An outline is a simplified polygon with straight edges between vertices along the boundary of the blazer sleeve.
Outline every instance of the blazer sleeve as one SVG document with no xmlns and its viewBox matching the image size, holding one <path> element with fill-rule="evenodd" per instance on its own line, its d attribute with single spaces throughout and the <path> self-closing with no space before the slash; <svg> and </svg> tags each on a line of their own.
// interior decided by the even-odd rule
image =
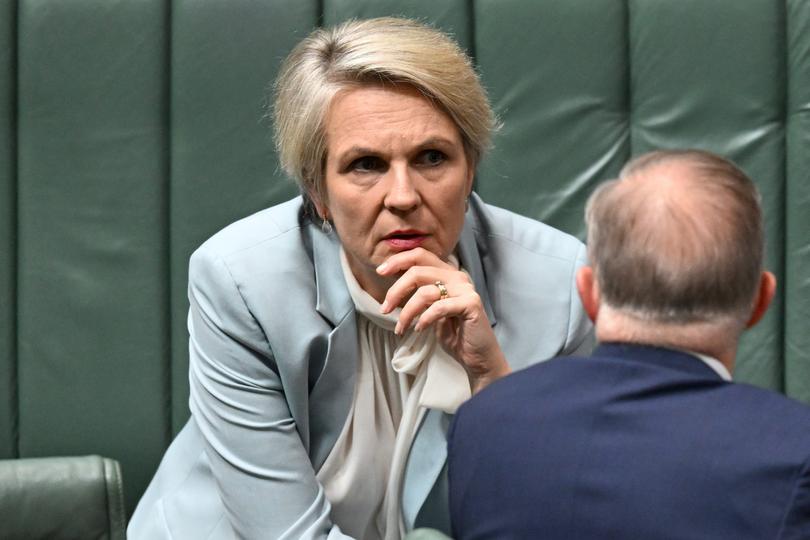
<svg viewBox="0 0 810 540">
<path fill-rule="evenodd" d="M 238 538 L 319 539 L 348 539 L 329 518 L 330 506 L 320 486 L 289 409 L 270 344 L 260 326 L 250 312 L 226 264 L 221 258 L 199 251 L 191 258 L 189 275 L 190 389 L 190 407 L 204 439 L 205 450 L 229 520 Z"/>
<path fill-rule="evenodd" d="M 781 531 L 778 537 L 781 540 L 797 540 L 810 538 L 810 456 L 805 463 L 796 481 L 790 506 L 787 510 Z"/>
<path fill-rule="evenodd" d="M 571 292 L 568 331 L 566 342 L 561 355 L 589 356 L 595 345 L 595 338 L 593 326 L 582 305 L 576 286 L 576 272 L 583 266 L 587 264 L 585 245 L 580 245 L 570 280 L 570 288 Z"/>
</svg>

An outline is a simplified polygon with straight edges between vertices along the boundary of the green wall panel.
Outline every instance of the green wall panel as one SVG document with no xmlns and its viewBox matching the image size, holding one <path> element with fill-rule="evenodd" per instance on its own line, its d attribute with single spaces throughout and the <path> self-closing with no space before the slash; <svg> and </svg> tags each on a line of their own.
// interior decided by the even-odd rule
<svg viewBox="0 0 810 540">
<path fill-rule="evenodd" d="M 15 105 L 16 69 L 16 18 L 15 3 L 11 0 L 0 0 L 0 459 L 14 457 L 16 452 L 15 435 L 17 394 L 16 389 L 16 355 L 15 351 L 16 333 L 16 294 L 15 287 L 16 265 L 16 151 L 15 143 L 16 133 Z"/>
<path fill-rule="evenodd" d="M 762 191 L 767 233 L 767 265 L 781 281 L 783 275 L 784 225 L 784 182 L 785 34 L 784 14 L 781 3 L 765 1 L 731 2 L 706 2 L 702 0 L 634 0 L 629 3 L 631 55 L 632 143 L 634 155 L 654 148 L 669 147 L 701 147 L 731 157 L 756 181 Z M 782 389 L 782 290 L 764 320 L 743 337 L 735 375 L 738 379 L 774 389 Z"/>
<path fill-rule="evenodd" d="M 414 18 L 435 26 L 453 35 L 457 42 L 472 55 L 473 31 L 473 23 L 469 0 L 323 0 L 323 25 L 328 26 L 353 18 L 360 19 L 387 16 L 398 16 Z"/>
<path fill-rule="evenodd" d="M 475 3 L 477 56 L 484 81 L 504 127 L 494 140 L 494 149 L 480 168 L 477 189 L 485 200 L 580 235 L 584 232 L 583 217 L 584 202 L 595 185 L 616 174 L 630 153 L 627 132 L 627 54 L 624 0 L 597 1 L 585 0 L 554 1 L 482 0 Z"/>
<path fill-rule="evenodd" d="M 318 19 L 315 2 L 295 0 L 276 1 L 246 0 L 227 2 L 216 0 L 178 0 L 172 10 L 171 100 L 171 175 L 170 216 L 172 327 L 172 428 L 177 432 L 188 417 L 188 391 L 187 272 L 189 255 L 208 237 L 227 224 L 258 210 L 290 198 L 299 193 L 294 183 L 286 179 L 278 167 L 272 141 L 271 121 L 263 119 L 270 96 L 270 86 L 283 59 L 296 43 L 315 27 Z"/>
<path fill-rule="evenodd" d="M 788 84 L 787 183 L 786 204 L 786 273 L 782 288 L 785 292 L 785 334 L 784 349 L 786 393 L 810 404 L 810 322 L 810 224 L 810 39 L 810 3 L 805 0 L 790 0 L 787 4 Z"/>
<path fill-rule="evenodd" d="M 19 44 L 19 344 L 20 453 L 23 457 L 96 453 L 122 461 L 128 507 L 132 509 L 163 452 L 169 431 L 167 409 L 168 311 L 166 225 L 165 6 L 160 0 L 63 2 L 58 0 L 30 0 L 20 4 Z"/>
</svg>

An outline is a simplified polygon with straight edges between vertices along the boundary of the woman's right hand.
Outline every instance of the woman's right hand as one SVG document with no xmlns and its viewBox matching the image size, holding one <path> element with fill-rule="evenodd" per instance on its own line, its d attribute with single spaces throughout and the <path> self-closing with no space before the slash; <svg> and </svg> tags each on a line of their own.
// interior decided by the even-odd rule
<svg viewBox="0 0 810 540">
<path fill-rule="evenodd" d="M 509 373 L 510 369 L 495 336 L 481 300 L 469 276 L 433 253 L 420 247 L 393 255 L 377 268 L 378 273 L 383 276 L 402 274 L 388 290 L 382 308 L 383 313 L 388 313 L 398 306 L 403 306 L 395 331 L 401 335 L 412 323 L 416 332 L 433 327 L 440 342 L 451 355 L 464 366 L 470 376 L 473 394 L 491 382 Z"/>
</svg>

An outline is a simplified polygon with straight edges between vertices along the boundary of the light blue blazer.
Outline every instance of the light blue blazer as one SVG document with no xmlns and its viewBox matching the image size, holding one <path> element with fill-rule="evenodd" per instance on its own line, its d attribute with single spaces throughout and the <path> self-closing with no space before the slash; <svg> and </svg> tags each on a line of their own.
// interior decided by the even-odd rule
<svg viewBox="0 0 810 540">
<path fill-rule="evenodd" d="M 191 257 L 189 281 L 190 383 L 190 419 L 169 448 L 133 516 L 128 529 L 129 540 L 174 538 L 179 539 L 272 538 L 276 539 L 347 538 L 329 519 L 330 506 L 315 476 L 340 434 L 352 401 L 358 351 L 355 311 L 340 268 L 338 238 L 325 234 L 305 216 L 300 197 L 235 222 L 204 243 Z M 591 326 L 580 305 L 574 286 L 575 269 L 584 262 L 584 246 L 575 238 L 543 224 L 488 205 L 473 194 L 457 250 L 461 263 L 473 280 L 508 361 L 514 370 L 560 354 L 586 354 L 592 346 Z M 403 490 L 403 514 L 407 529 L 425 525 L 449 532 L 445 474 L 447 414 L 430 409 L 418 430 L 407 461 Z"/>
</svg>

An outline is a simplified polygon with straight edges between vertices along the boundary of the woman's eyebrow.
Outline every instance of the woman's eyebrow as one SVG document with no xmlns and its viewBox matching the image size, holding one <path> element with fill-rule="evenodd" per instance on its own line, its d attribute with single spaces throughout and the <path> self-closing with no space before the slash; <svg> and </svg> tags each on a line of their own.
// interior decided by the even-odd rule
<svg viewBox="0 0 810 540">
<path fill-rule="evenodd" d="M 380 150 L 365 146 L 354 145 L 342 151 L 335 152 L 333 156 L 337 167 L 342 168 L 349 166 L 355 160 L 362 157 L 372 157 L 385 160 L 385 152 Z"/>
<path fill-rule="evenodd" d="M 378 155 L 381 153 L 380 150 L 376 150 L 369 147 L 359 146 L 352 146 L 344 151 L 339 152 L 338 156 L 344 157 L 350 155 Z"/>
<path fill-rule="evenodd" d="M 456 142 L 447 138 L 439 136 L 434 136 L 426 139 L 417 145 L 417 147 L 421 148 L 438 145 L 445 146 L 453 146 Z"/>
</svg>

